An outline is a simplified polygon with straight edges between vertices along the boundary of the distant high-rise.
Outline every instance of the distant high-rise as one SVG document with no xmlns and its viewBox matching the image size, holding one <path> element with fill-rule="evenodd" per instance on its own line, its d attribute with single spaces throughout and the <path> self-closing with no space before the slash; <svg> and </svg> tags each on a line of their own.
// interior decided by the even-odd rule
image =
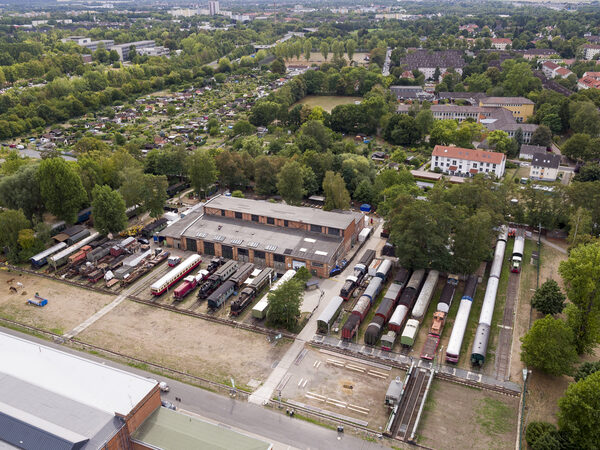
<svg viewBox="0 0 600 450">
<path fill-rule="evenodd" d="M 220 8 L 219 1 L 209 1 L 209 11 L 210 15 L 216 15 L 220 13 Z"/>
</svg>

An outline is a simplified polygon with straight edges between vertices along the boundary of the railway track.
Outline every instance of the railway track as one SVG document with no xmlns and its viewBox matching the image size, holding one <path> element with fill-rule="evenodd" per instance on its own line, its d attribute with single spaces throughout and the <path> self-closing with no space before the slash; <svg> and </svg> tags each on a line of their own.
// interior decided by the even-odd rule
<svg viewBox="0 0 600 450">
<path fill-rule="evenodd" d="M 432 375 L 430 370 L 422 369 L 415 367 L 411 373 L 405 388 L 392 430 L 392 436 L 401 441 L 408 442 L 414 434 L 413 432 L 418 419 L 421 406 L 424 400 L 429 380 Z"/>
<path fill-rule="evenodd" d="M 341 354 L 368 361 L 375 361 L 379 363 L 395 367 L 404 370 L 408 370 L 411 365 L 390 359 L 381 358 L 377 356 L 367 355 L 338 347 L 313 341 L 311 341 L 310 345 L 317 348 L 321 348 Z M 451 382 L 462 385 L 490 391 L 513 397 L 519 397 L 521 393 L 500 386 L 483 383 L 468 379 L 458 377 L 450 374 L 444 373 L 440 371 L 436 373 L 436 377 Z"/>
<path fill-rule="evenodd" d="M 520 279 L 520 273 L 510 273 L 506 296 L 506 300 L 502 323 L 498 338 L 498 343 L 495 358 L 494 377 L 498 379 L 506 381 L 509 377 L 510 373 L 510 363 L 512 339 L 514 319 L 514 311 L 517 298 Z"/>
</svg>

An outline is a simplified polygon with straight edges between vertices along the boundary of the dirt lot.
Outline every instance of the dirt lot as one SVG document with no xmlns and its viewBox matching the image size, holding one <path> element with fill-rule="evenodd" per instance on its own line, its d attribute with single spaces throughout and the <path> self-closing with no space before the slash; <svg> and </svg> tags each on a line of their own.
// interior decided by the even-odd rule
<svg viewBox="0 0 600 450">
<path fill-rule="evenodd" d="M 320 65 L 326 62 L 321 53 L 317 52 L 312 52 L 308 61 L 303 56 L 299 59 L 294 58 L 286 60 L 286 66 L 295 65 L 310 65 L 315 64 Z M 368 66 L 369 61 L 364 58 L 368 56 L 368 53 L 355 53 L 353 56 L 353 62 L 361 66 Z M 327 59 L 327 62 L 332 62 L 333 56 L 330 52 Z M 348 62 L 348 57 L 346 53 L 343 58 Z"/>
<path fill-rule="evenodd" d="M 156 363 L 168 366 L 219 382 L 229 383 L 230 377 L 234 377 L 237 386 L 247 387 L 251 380 L 263 381 L 270 373 L 272 365 L 280 359 L 289 346 L 289 342 L 280 342 L 275 345 L 269 343 L 264 335 L 245 331 L 151 307 L 133 302 L 125 301 L 78 336 L 80 340 Z"/>
<path fill-rule="evenodd" d="M 384 427 L 389 416 L 389 410 L 384 404 L 386 391 L 391 380 L 399 375 L 403 380 L 406 373 L 397 369 L 388 370 L 358 362 L 338 354 L 333 355 L 321 352 L 315 349 L 308 349 L 307 353 L 299 364 L 293 364 L 288 374 L 292 374 L 282 392 L 282 398 L 293 400 L 322 409 L 368 422 L 368 426 L 373 429 Z M 348 369 L 348 364 L 355 369 Z"/>
<path fill-rule="evenodd" d="M 0 316 L 24 323 L 28 325 L 61 334 L 69 331 L 113 300 L 111 296 L 93 292 L 41 277 L 2 270 L 0 274 Z M 32 306 L 25 303 L 28 298 L 32 298 L 37 291 L 41 297 L 48 299 L 48 304 L 43 307 Z M 17 294 L 9 294 L 9 286 L 16 286 L 17 281 L 24 285 L 23 290 L 19 289 Z M 14 279 L 13 284 L 6 284 L 9 279 Z"/>
<path fill-rule="evenodd" d="M 472 388 L 464 387 L 456 384 L 434 380 L 431 391 L 425 406 L 421 424 L 418 431 L 419 443 L 432 448 L 449 450 L 470 448 L 485 449 L 514 449 L 517 432 L 517 422 L 519 399 Z"/>
</svg>

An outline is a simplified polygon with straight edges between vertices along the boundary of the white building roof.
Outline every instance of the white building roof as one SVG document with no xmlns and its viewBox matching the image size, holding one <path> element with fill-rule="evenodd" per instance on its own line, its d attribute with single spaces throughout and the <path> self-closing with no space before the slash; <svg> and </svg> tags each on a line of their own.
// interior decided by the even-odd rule
<svg viewBox="0 0 600 450">
<path fill-rule="evenodd" d="M 157 381 L 149 379 L 133 374 L 43 345 L 0 332 L 0 376 L 7 375 L 60 396 L 112 415 L 116 413 L 125 416 L 155 388 Z M 23 392 L 24 400 L 28 399 L 27 393 Z M 0 386 L 0 397 L 2 390 Z"/>
</svg>

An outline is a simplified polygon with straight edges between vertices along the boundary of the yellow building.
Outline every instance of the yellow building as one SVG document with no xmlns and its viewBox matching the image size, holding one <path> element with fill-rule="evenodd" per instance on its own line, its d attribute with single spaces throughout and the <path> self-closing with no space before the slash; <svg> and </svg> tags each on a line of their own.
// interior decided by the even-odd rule
<svg viewBox="0 0 600 450">
<path fill-rule="evenodd" d="M 502 107 L 510 111 L 517 122 L 525 122 L 534 112 L 534 102 L 524 97 L 488 97 L 480 100 L 479 106 L 484 107 Z"/>
</svg>

